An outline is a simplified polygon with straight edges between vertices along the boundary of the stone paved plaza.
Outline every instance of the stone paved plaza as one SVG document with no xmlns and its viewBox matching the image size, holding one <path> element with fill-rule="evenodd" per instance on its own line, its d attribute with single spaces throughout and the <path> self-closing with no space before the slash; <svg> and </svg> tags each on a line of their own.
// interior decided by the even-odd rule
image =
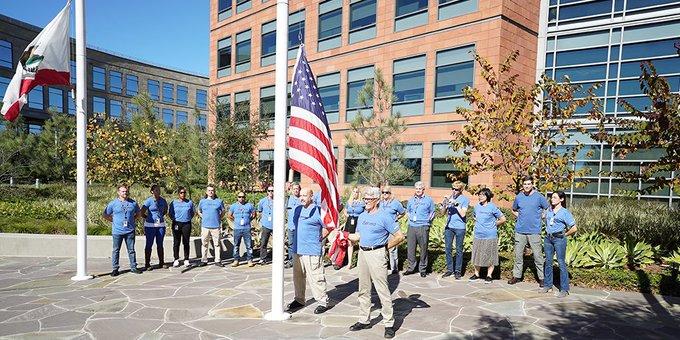
<svg viewBox="0 0 680 340">
<path fill-rule="evenodd" d="M 0 257 L 0 338 L 191 339 L 231 338 L 235 339 L 382 338 L 383 332 L 378 309 L 374 308 L 373 329 L 352 333 L 347 328 L 357 320 L 358 311 L 356 271 L 327 269 L 328 290 L 334 308 L 321 315 L 314 315 L 312 303 L 285 322 L 263 321 L 262 316 L 270 307 L 270 266 L 229 268 L 212 266 L 187 269 L 175 268 L 156 270 L 139 275 L 125 273 L 115 278 L 109 276 L 110 261 L 106 259 L 89 259 L 89 272 L 100 276 L 90 281 L 71 282 L 76 260 L 65 258 L 26 258 Z M 500 339 L 587 338 L 633 338 L 668 339 L 680 337 L 680 299 L 632 293 L 611 292 L 574 287 L 570 296 L 564 299 L 538 294 L 536 284 L 522 283 L 512 287 L 499 280 L 491 284 L 475 283 L 432 275 L 426 277 L 393 275 L 390 280 L 395 306 L 397 339 L 421 339 L 496 338 Z M 292 301 L 291 269 L 285 271 L 285 302 Z M 128 260 L 121 257 L 122 265 Z"/>
</svg>

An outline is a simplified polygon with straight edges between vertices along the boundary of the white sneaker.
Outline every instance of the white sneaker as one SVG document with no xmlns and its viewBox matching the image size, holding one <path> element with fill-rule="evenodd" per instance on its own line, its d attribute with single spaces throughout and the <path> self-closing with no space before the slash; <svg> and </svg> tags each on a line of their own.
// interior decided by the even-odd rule
<svg viewBox="0 0 680 340">
<path fill-rule="evenodd" d="M 191 265 L 189 260 L 184 260 L 183 262 L 186 267 L 189 267 Z"/>
<path fill-rule="evenodd" d="M 178 267 L 180 264 L 179 260 L 174 260 L 173 265 L 173 267 Z"/>
</svg>

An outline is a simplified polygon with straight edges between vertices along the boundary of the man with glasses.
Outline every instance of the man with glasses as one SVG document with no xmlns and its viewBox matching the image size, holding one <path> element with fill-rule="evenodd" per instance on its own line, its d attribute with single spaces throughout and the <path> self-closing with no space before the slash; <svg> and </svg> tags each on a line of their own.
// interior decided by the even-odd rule
<svg viewBox="0 0 680 340">
<path fill-rule="evenodd" d="M 427 277 L 428 253 L 429 230 L 435 211 L 434 203 L 431 197 L 424 194 L 425 190 L 422 181 L 415 182 L 415 195 L 409 199 L 407 204 L 408 218 L 407 245 L 407 256 L 409 263 L 409 269 L 404 272 L 404 276 L 413 274 L 418 270 L 421 277 Z M 420 260 L 416 262 L 416 245 L 420 250 Z"/>
<path fill-rule="evenodd" d="M 464 240 L 466 229 L 466 215 L 469 205 L 469 199 L 462 194 L 466 185 L 460 181 L 455 181 L 452 185 L 452 192 L 451 196 L 445 196 L 442 205 L 442 209 L 446 211 L 447 215 L 447 221 L 445 227 L 445 250 L 447 271 L 441 278 L 445 278 L 453 275 L 457 281 L 461 278 L 463 254 Z M 452 255 L 452 245 L 455 237 L 456 247 L 455 272 Z"/>
<path fill-rule="evenodd" d="M 141 270 L 137 269 L 135 246 L 135 220 L 141 216 L 141 210 L 138 204 L 133 200 L 128 197 L 129 190 L 126 184 L 120 184 L 118 187 L 118 198 L 111 201 L 106 207 L 103 213 L 103 218 L 112 223 L 112 238 L 113 242 L 112 259 L 112 271 L 111 276 L 119 276 L 119 258 L 120 248 L 124 239 L 126 246 L 130 264 L 130 273 L 141 274 Z"/>
<path fill-rule="evenodd" d="M 208 262 L 209 244 L 212 239 L 215 256 L 215 265 L 221 267 L 225 266 L 221 262 L 221 252 L 222 248 L 220 240 L 220 236 L 222 224 L 221 221 L 225 213 L 225 209 L 223 201 L 217 197 L 214 185 L 208 185 L 206 189 L 206 196 L 199 201 L 197 213 L 201 220 L 202 259 L 200 266 L 206 266 Z"/>
<path fill-rule="evenodd" d="M 293 219 L 293 214 L 296 208 L 301 205 L 301 199 L 300 194 L 301 188 L 299 183 L 293 182 L 290 186 L 291 194 L 288 198 L 286 207 L 287 211 L 287 222 L 288 252 L 288 256 L 287 261 L 284 265 L 285 268 L 290 268 L 293 266 L 292 261 L 293 258 L 292 245 L 294 242 L 295 232 L 294 234 L 295 226 Z"/>
<path fill-rule="evenodd" d="M 393 199 L 390 185 L 384 185 L 381 192 L 381 197 L 379 203 L 379 209 L 390 215 L 392 219 L 396 222 L 405 215 L 405 210 L 402 204 L 397 200 Z M 389 252 L 389 267 L 388 274 L 396 273 L 398 270 L 398 247 L 392 247 Z"/>
<path fill-rule="evenodd" d="M 257 207 L 257 211 L 259 214 L 259 221 L 261 228 L 261 232 L 260 259 L 259 264 L 263 265 L 267 263 L 268 254 L 267 249 L 269 239 L 273 231 L 273 222 L 272 218 L 273 214 L 273 198 L 274 190 L 273 186 L 268 186 L 267 191 L 267 197 L 262 198 L 258 203 Z"/>
<path fill-rule="evenodd" d="M 251 221 L 255 218 L 256 214 L 255 208 L 251 203 L 246 201 L 246 197 L 245 192 L 238 192 L 237 197 L 237 201 L 230 206 L 228 217 L 234 224 L 234 242 L 232 267 L 236 267 L 239 265 L 240 253 L 240 244 L 242 239 L 245 244 L 246 248 L 246 255 L 249 267 L 253 267 L 252 243 L 251 230 Z"/>
</svg>

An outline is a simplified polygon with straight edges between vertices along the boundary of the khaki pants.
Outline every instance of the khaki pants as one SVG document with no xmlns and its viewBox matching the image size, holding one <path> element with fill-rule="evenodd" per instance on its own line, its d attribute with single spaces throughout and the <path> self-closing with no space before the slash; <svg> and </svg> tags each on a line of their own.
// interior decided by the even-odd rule
<svg viewBox="0 0 680 340">
<path fill-rule="evenodd" d="M 390 292 L 387 281 L 387 251 L 383 248 L 367 251 L 359 249 L 358 262 L 357 266 L 359 273 L 359 289 L 358 296 L 360 307 L 360 317 L 359 322 L 366 324 L 370 323 L 371 299 L 371 281 L 375 287 L 382 306 L 381 314 L 382 314 L 385 327 L 393 327 L 394 322 L 393 313 L 393 305 Z"/>
<path fill-rule="evenodd" d="M 515 258 L 513 270 L 513 276 L 518 279 L 521 279 L 523 275 L 523 269 L 524 251 L 527 243 L 529 244 L 533 254 L 535 266 L 536 268 L 538 279 L 543 280 L 544 278 L 544 267 L 545 259 L 543 253 L 543 247 L 541 235 L 537 234 L 523 234 L 515 233 L 515 245 L 514 252 Z"/>
<path fill-rule="evenodd" d="M 295 293 L 295 300 L 304 305 L 306 301 L 305 297 L 306 283 L 311 287 L 312 295 L 319 305 L 323 306 L 327 306 L 328 302 L 328 297 L 326 293 L 326 287 L 325 270 L 323 264 L 322 256 L 304 255 L 293 254 L 293 277 Z"/>
<path fill-rule="evenodd" d="M 212 239 L 215 256 L 215 262 L 221 262 L 221 250 L 220 235 L 221 231 L 220 228 L 211 229 L 205 228 L 201 228 L 202 252 L 202 262 L 208 262 L 209 252 L 209 244 L 211 239 Z"/>
</svg>

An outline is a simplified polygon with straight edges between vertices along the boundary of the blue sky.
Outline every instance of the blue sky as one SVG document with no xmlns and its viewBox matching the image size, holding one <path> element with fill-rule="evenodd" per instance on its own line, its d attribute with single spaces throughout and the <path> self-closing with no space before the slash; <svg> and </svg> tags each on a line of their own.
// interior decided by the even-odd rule
<svg viewBox="0 0 680 340">
<path fill-rule="evenodd" d="M 137 59 L 168 67 L 208 75 L 209 43 L 209 0 L 85 0 L 86 14 L 86 32 L 87 44 Z M 66 0 L 1 0 L 0 13 L 7 16 L 41 27 L 45 26 L 66 4 Z M 71 5 L 72 36 L 74 36 L 75 4 Z"/>
</svg>

